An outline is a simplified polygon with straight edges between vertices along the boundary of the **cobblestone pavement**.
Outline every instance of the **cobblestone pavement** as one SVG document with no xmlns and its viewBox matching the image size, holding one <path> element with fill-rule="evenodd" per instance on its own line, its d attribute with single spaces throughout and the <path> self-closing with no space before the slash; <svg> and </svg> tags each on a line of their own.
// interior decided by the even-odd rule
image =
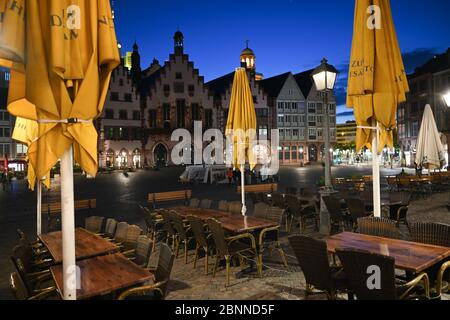
<svg viewBox="0 0 450 320">
<path fill-rule="evenodd" d="M 235 274 L 240 271 L 239 267 L 232 268 L 231 286 L 225 287 L 225 268 L 220 267 L 215 279 L 211 275 L 205 276 L 203 272 L 203 258 L 199 262 L 197 268 L 193 269 L 193 251 L 190 251 L 189 264 L 185 266 L 183 258 L 177 259 L 174 266 L 168 299 L 304 299 L 304 278 L 287 242 L 287 236 L 282 234 L 282 244 L 288 257 L 289 268 L 285 268 L 280 261 L 278 254 L 275 250 L 272 257 L 265 256 L 264 261 L 266 266 L 262 278 L 258 278 L 254 272 L 237 280 Z M 151 192 L 175 190 L 182 188 L 192 188 L 194 197 L 216 200 L 238 200 L 239 196 L 234 187 L 197 185 L 181 186 L 176 181 L 181 172 L 180 168 L 167 168 L 160 171 L 131 173 L 128 179 L 119 173 L 100 175 L 96 180 L 87 180 L 82 177 L 75 177 L 75 199 L 97 198 L 97 209 L 92 214 L 110 217 L 145 227 L 138 208 L 138 204 L 145 204 L 146 195 Z M 0 271 L 0 299 L 12 299 L 8 286 L 8 274 L 13 270 L 9 258 L 12 248 L 17 241 L 16 229 L 20 228 L 32 237 L 36 230 L 35 213 L 35 193 L 28 192 L 25 183 L 15 182 L 13 191 L 4 192 L 0 190 Z M 409 221 L 432 221 L 450 223 L 450 214 L 444 205 L 448 203 L 448 194 L 438 194 L 430 198 L 416 201 L 410 205 Z M 281 168 L 280 175 L 280 191 L 287 186 L 313 186 L 323 173 L 323 167 L 296 168 Z M 351 167 L 333 168 L 333 176 L 345 176 L 370 174 L 371 167 Z M 59 198 L 59 186 L 56 181 L 50 191 L 44 193 L 44 201 Z M 90 213 L 76 213 L 77 226 L 82 226 L 84 219 Z M 398 174 L 399 170 L 382 170 L 383 175 Z M 309 299 L 325 299 L 324 295 L 318 294 Z M 403 234 L 408 238 L 407 230 L 403 227 Z M 309 234 L 317 235 L 309 228 Z"/>
</svg>

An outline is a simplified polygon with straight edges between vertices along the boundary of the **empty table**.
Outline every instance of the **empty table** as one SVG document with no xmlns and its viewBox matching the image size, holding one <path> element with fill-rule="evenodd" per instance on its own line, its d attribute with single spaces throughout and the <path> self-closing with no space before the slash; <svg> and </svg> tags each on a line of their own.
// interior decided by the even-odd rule
<svg viewBox="0 0 450 320">
<path fill-rule="evenodd" d="M 217 210 L 208 209 L 196 208 L 194 208 L 181 206 L 179 207 L 173 207 L 168 209 L 176 212 L 184 219 L 185 219 L 189 216 L 195 216 L 199 218 L 200 219 L 205 220 L 213 218 L 216 219 L 232 215 L 230 213 Z"/>
<path fill-rule="evenodd" d="M 261 219 L 252 217 L 246 217 L 239 215 L 230 215 L 230 216 L 217 219 L 222 225 L 224 229 L 230 232 L 235 233 L 243 233 L 250 232 L 267 228 L 277 226 L 277 224 L 271 221 Z"/>
</svg>

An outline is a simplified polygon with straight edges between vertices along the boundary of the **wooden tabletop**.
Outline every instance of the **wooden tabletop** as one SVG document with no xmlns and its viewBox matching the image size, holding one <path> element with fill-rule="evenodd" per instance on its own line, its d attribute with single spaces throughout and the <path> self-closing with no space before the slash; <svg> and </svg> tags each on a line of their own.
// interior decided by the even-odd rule
<svg viewBox="0 0 450 320">
<path fill-rule="evenodd" d="M 77 291 L 77 300 L 82 300 L 111 293 L 121 289 L 127 288 L 149 281 L 154 281 L 153 275 L 149 272 L 133 263 L 121 254 L 113 254 L 111 255 L 101 256 L 77 262 L 77 266 L 80 271 L 79 280 L 80 278 L 79 289 Z M 54 280 L 61 296 L 63 296 L 63 278 L 62 265 L 51 267 L 50 269 Z"/>
<path fill-rule="evenodd" d="M 244 217 L 240 215 L 231 215 L 231 216 L 219 218 L 218 220 L 222 225 L 224 229 L 230 232 L 235 233 L 244 233 L 267 228 L 277 226 L 277 224 L 273 222 L 266 220 L 256 218 L 252 217 Z"/>
<path fill-rule="evenodd" d="M 230 213 L 217 210 L 207 209 L 196 208 L 186 207 L 181 206 L 179 207 L 173 207 L 168 209 L 176 212 L 184 219 L 191 215 L 191 216 L 195 216 L 203 220 L 212 219 L 210 218 L 217 219 L 228 216 L 232 215 Z"/>
<path fill-rule="evenodd" d="M 330 237 L 326 240 L 328 251 L 334 253 L 336 248 L 343 249 L 356 249 L 363 250 L 378 254 L 386 255 L 394 258 L 395 262 L 396 268 L 407 271 L 412 272 L 417 274 L 442 261 L 450 256 L 450 248 L 430 245 L 400 240 L 377 237 L 354 233 L 345 232 Z"/>
<path fill-rule="evenodd" d="M 79 260 L 85 259 L 118 251 L 119 249 L 116 245 L 82 228 L 77 228 L 75 231 L 75 247 L 76 259 Z M 63 258 L 62 251 L 62 232 L 59 231 L 46 234 L 40 235 L 40 239 L 48 249 L 53 258 L 54 262 L 58 264 L 62 263 Z"/>
</svg>

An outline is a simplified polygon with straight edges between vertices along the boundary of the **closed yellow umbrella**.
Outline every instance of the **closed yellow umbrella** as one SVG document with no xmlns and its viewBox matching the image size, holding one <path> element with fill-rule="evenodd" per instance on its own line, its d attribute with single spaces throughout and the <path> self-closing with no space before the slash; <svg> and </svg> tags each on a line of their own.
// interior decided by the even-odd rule
<svg viewBox="0 0 450 320">
<path fill-rule="evenodd" d="M 246 211 L 244 183 L 245 185 L 245 165 L 248 159 L 251 171 L 256 167 L 256 160 L 253 153 L 253 146 L 256 136 L 256 114 L 253 101 L 253 97 L 245 68 L 238 68 L 235 73 L 231 96 L 229 111 L 226 129 L 226 134 L 231 141 L 233 148 L 233 156 L 232 163 L 235 168 L 241 171 L 242 195 L 242 204 L 243 206 L 242 213 L 245 217 Z"/>
<path fill-rule="evenodd" d="M 37 121 L 38 125 L 37 139 L 32 142 L 29 148 L 28 156 L 39 180 L 61 159 L 61 195 L 63 239 L 64 298 L 69 299 L 76 299 L 76 287 L 73 282 L 75 270 L 73 199 L 73 172 L 72 145 L 75 160 L 88 174 L 95 176 L 97 169 L 97 133 L 92 121 L 101 114 L 112 71 L 120 63 L 120 59 L 109 0 L 42 0 L 38 1 L 22 0 L 9 1 L 0 0 L 0 64 L 12 68 L 8 110 L 15 116 Z"/>
<path fill-rule="evenodd" d="M 398 104 L 406 100 L 406 93 L 409 89 L 392 17 L 391 9 L 389 0 L 356 0 L 355 11 L 354 31 L 350 62 L 349 77 L 347 95 L 347 106 L 354 109 L 355 118 L 358 125 L 356 143 L 358 151 L 365 147 L 372 148 L 373 160 L 374 207 L 376 217 L 381 215 L 380 201 L 379 170 L 377 156 L 385 146 L 393 148 L 393 132 L 396 127 L 396 114 Z"/>
</svg>

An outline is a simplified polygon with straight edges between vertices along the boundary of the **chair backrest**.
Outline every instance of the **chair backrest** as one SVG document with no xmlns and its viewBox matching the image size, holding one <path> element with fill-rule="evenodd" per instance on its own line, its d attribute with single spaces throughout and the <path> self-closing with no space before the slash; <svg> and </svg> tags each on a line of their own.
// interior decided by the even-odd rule
<svg viewBox="0 0 450 320">
<path fill-rule="evenodd" d="M 200 200 L 196 198 L 192 198 L 189 203 L 189 207 L 194 208 L 198 208 L 200 204 Z"/>
<path fill-rule="evenodd" d="M 205 209 L 210 209 L 212 205 L 212 200 L 208 199 L 202 199 L 200 203 L 200 208 Z"/>
<path fill-rule="evenodd" d="M 357 221 L 357 219 L 363 217 L 367 216 L 366 210 L 365 208 L 365 204 L 363 200 L 354 198 L 348 198 L 346 199 L 345 200 L 345 204 L 346 202 L 349 211 L 354 221 Z"/>
<path fill-rule="evenodd" d="M 135 225 L 129 225 L 127 229 L 127 231 L 125 243 L 129 245 L 136 246 L 137 246 L 138 239 L 139 237 L 143 232 L 143 231 L 139 226 Z"/>
<path fill-rule="evenodd" d="M 260 218 L 266 218 L 267 214 L 267 210 L 269 209 L 269 205 L 265 203 L 261 202 L 259 202 L 254 205 L 254 211 L 253 216 Z"/>
<path fill-rule="evenodd" d="M 146 263 L 151 255 L 153 242 L 150 238 L 144 235 L 142 235 L 138 237 L 137 242 L 135 258 L 135 263 L 139 265 L 142 265 Z"/>
<path fill-rule="evenodd" d="M 389 198 L 391 202 L 401 202 L 401 205 L 404 206 L 409 206 L 411 198 L 411 193 L 409 192 L 390 192 L 389 194 Z"/>
<path fill-rule="evenodd" d="M 29 260 L 27 256 L 26 255 L 25 250 L 21 245 L 17 246 L 13 249 L 13 255 L 11 256 L 11 260 L 16 270 L 28 291 L 29 292 L 33 291 L 33 286 L 30 282 L 27 274 L 32 271 L 30 268 L 29 264 Z"/>
<path fill-rule="evenodd" d="M 165 232 L 166 232 L 168 236 L 174 236 L 176 233 L 171 220 L 170 213 L 169 211 L 165 210 L 161 210 L 160 213 L 163 219 L 163 228 Z"/>
<path fill-rule="evenodd" d="M 96 216 L 92 216 L 85 219 L 85 229 L 93 233 L 99 233 L 101 232 L 104 219 L 104 217 Z"/>
<path fill-rule="evenodd" d="M 357 296 L 358 300 L 395 300 L 398 298 L 395 283 L 395 262 L 394 258 L 386 256 L 358 250 L 343 250 L 337 249 L 336 252 L 343 266 L 345 275 L 349 282 L 350 289 Z"/>
<path fill-rule="evenodd" d="M 109 237 L 114 237 L 115 232 L 117 227 L 117 222 L 115 219 L 111 218 L 110 218 L 108 219 L 107 219 L 105 227 L 105 235 Z"/>
<path fill-rule="evenodd" d="M 202 246 L 204 248 L 208 246 L 207 240 L 207 236 L 205 230 L 204 223 L 200 218 L 193 216 L 188 216 L 187 219 L 190 225 L 192 231 L 194 235 L 196 241 L 198 245 Z"/>
<path fill-rule="evenodd" d="M 388 238 L 397 239 L 401 239 L 401 234 L 399 230 L 396 225 L 396 221 L 391 220 L 383 218 L 373 217 L 358 218 L 358 229 L 359 233 L 369 235 Z"/>
<path fill-rule="evenodd" d="M 23 240 L 20 240 L 18 245 L 17 245 L 13 248 L 12 255 L 12 259 L 14 264 L 16 265 L 17 269 L 19 269 L 17 262 L 19 260 L 21 261 L 23 270 L 26 273 L 31 272 L 32 268 L 31 266 L 31 262 L 33 258 L 32 249 L 27 245 L 25 245 Z"/>
<path fill-rule="evenodd" d="M 416 242 L 434 245 L 441 246 L 450 247 L 450 225 L 435 223 L 424 223 L 420 222 L 418 223 L 414 223 L 409 225 L 409 230 L 412 240 Z"/>
<path fill-rule="evenodd" d="M 284 208 L 285 206 L 285 200 L 283 195 L 282 194 L 274 193 L 272 195 L 272 201 L 273 205 L 280 208 Z"/>
<path fill-rule="evenodd" d="M 309 237 L 297 235 L 289 237 L 290 244 L 299 263 L 307 283 L 307 284 L 311 285 L 320 290 L 334 290 L 334 284 L 331 273 L 328 255 L 326 242 Z"/>
<path fill-rule="evenodd" d="M 223 227 L 221 223 L 214 219 L 208 219 L 207 222 L 208 227 L 211 232 L 216 248 L 217 251 L 220 256 L 224 256 L 229 255 L 228 245 L 225 239 L 225 233 Z"/>
<path fill-rule="evenodd" d="M 294 187 L 286 187 L 286 194 L 295 195 L 297 195 L 298 191 L 298 188 Z"/>
<path fill-rule="evenodd" d="M 10 278 L 9 283 L 11 291 L 12 289 L 13 294 L 17 300 L 27 300 L 30 296 L 29 292 L 20 276 L 15 272 L 14 272 L 10 274 Z"/>
<path fill-rule="evenodd" d="M 218 210 L 227 212 L 229 209 L 229 205 L 227 201 L 225 200 L 221 200 L 220 202 L 219 200 L 218 206 Z"/>
<path fill-rule="evenodd" d="M 128 224 L 127 222 L 121 222 L 117 224 L 116 233 L 115 231 L 114 239 L 117 241 L 122 242 L 126 241 L 127 234 L 129 225 Z"/>
<path fill-rule="evenodd" d="M 179 215 L 178 213 L 174 211 L 170 211 L 169 213 L 170 219 L 177 235 L 179 236 L 181 240 L 186 240 L 187 236 L 186 233 L 186 229 L 185 229 L 183 220 Z"/>
<path fill-rule="evenodd" d="M 159 255 L 157 268 L 155 272 L 155 280 L 157 283 L 165 281 L 167 282 L 159 288 L 163 291 L 163 299 L 167 293 L 168 282 L 169 282 L 172 269 L 174 262 L 175 256 L 169 246 L 163 242 L 159 246 Z"/>
<path fill-rule="evenodd" d="M 275 207 L 269 207 L 266 211 L 266 216 L 263 218 L 266 220 L 274 222 L 278 224 L 279 225 L 281 225 L 283 216 L 285 213 L 285 209 L 283 209 Z"/>
<path fill-rule="evenodd" d="M 296 196 L 290 195 L 286 195 L 284 199 L 285 201 L 285 206 L 291 212 L 296 212 L 301 211 L 302 208 L 299 200 Z M 280 208 L 284 208 L 285 207 L 280 207 Z"/>
<path fill-rule="evenodd" d="M 228 212 L 232 213 L 233 214 L 241 214 L 242 210 L 242 203 L 239 201 L 233 201 L 235 202 L 230 202 L 228 203 L 229 207 Z"/>
<path fill-rule="evenodd" d="M 330 215 L 331 221 L 336 222 L 341 222 L 344 220 L 339 199 L 335 197 L 331 196 L 325 196 L 327 197 L 323 197 L 324 202 L 327 209 Z"/>
</svg>

